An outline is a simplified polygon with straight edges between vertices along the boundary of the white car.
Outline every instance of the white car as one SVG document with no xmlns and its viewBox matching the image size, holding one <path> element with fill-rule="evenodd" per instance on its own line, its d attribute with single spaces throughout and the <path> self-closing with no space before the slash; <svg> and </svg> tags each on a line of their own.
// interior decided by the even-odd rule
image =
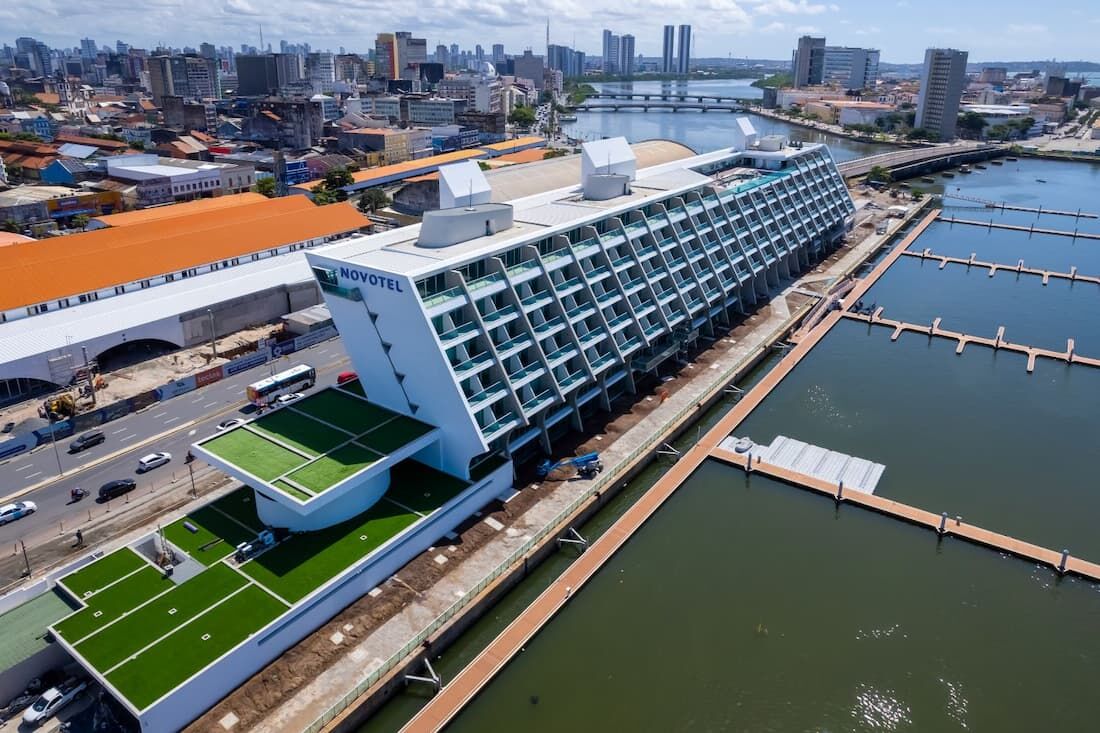
<svg viewBox="0 0 1100 733">
<path fill-rule="evenodd" d="M 217 425 L 217 431 L 224 431 L 229 430 L 245 423 L 244 419 L 234 418 L 233 419 L 229 419 L 222 422 Z"/>
<path fill-rule="evenodd" d="M 140 459 L 137 471 L 139 473 L 143 473 L 168 463 L 172 457 L 170 453 L 166 452 L 157 452 L 146 455 Z"/>
<path fill-rule="evenodd" d="M 274 402 L 274 404 L 277 408 L 304 398 L 304 395 L 301 393 L 290 393 L 278 397 Z"/>
<path fill-rule="evenodd" d="M 36 503 L 29 501 L 10 503 L 0 507 L 0 525 L 4 525 L 17 520 L 34 513 L 37 509 Z"/>
<path fill-rule="evenodd" d="M 80 682 L 76 684 L 65 685 L 48 689 L 24 712 L 23 723 L 33 726 L 39 725 L 54 715 L 63 707 L 72 701 L 81 692 L 86 688 L 87 682 Z"/>
</svg>

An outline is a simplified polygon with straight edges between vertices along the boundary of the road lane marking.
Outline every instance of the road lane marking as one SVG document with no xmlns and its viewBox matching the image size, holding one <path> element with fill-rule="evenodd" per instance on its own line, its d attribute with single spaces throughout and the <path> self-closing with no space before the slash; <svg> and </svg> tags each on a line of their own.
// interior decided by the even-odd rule
<svg viewBox="0 0 1100 733">
<path fill-rule="evenodd" d="M 112 435 L 116 435 L 125 432 L 130 428 L 126 427 L 125 427 L 118 430 L 112 431 L 111 433 Z"/>
<path fill-rule="evenodd" d="M 42 474 L 42 472 L 40 471 L 33 474 L 30 474 L 24 477 L 25 478 L 30 479 Z"/>
<path fill-rule="evenodd" d="M 165 411 L 152 415 L 152 418 L 159 418 L 164 416 L 168 413 Z"/>
<path fill-rule="evenodd" d="M 19 472 L 23 471 L 28 470 L 34 467 L 34 464 L 28 464 L 14 470 L 17 472 Z"/>
<path fill-rule="evenodd" d="M 178 420 L 181 419 L 177 416 L 168 419 L 164 421 L 164 424 L 168 424 Z"/>
<path fill-rule="evenodd" d="M 209 408 L 219 403 L 215 400 L 203 405 L 203 408 Z"/>
<path fill-rule="evenodd" d="M 132 435 L 125 436 L 119 439 L 122 441 L 125 441 L 130 440 L 136 437 L 136 434 L 130 434 Z"/>
</svg>

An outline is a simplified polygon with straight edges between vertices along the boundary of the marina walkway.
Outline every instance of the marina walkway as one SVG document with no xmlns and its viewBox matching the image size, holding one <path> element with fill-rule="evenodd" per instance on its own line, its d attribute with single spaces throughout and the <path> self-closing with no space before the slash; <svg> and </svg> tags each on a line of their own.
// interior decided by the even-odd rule
<svg viewBox="0 0 1100 733">
<path fill-rule="evenodd" d="M 1067 339 L 1067 349 L 1062 352 L 1009 342 L 1002 338 L 1006 327 L 1000 326 L 994 338 L 976 336 L 940 328 L 941 318 L 935 318 L 931 324 L 918 324 L 881 317 L 883 308 L 879 307 L 873 314 L 865 314 L 846 312 L 839 314 L 845 318 L 866 322 L 870 324 L 889 327 L 894 329 L 891 340 L 896 341 L 902 333 L 908 331 L 933 337 L 957 341 L 956 353 L 961 354 L 966 346 L 973 343 L 994 349 L 1015 352 L 1027 356 L 1027 371 L 1033 373 L 1036 359 L 1042 357 L 1062 362 L 1100 368 L 1100 359 L 1082 356 L 1076 353 L 1074 339 Z"/>
<path fill-rule="evenodd" d="M 1047 234 L 1086 239 L 1100 240 L 1100 234 L 1075 231 L 1068 231 L 1030 226 L 1013 225 L 964 219 L 953 217 L 942 217 L 940 221 L 951 224 L 958 224 L 974 226 L 990 229 L 999 229 L 1026 232 L 1032 234 Z"/>
<path fill-rule="evenodd" d="M 944 192 L 941 197 L 973 202 L 983 204 L 985 208 L 1006 211 L 1013 211 L 1030 212 L 1040 214 L 1057 215 L 1078 218 L 1098 219 L 1100 215 L 1079 210 L 1075 212 L 1059 210 L 1020 206 L 1008 204 L 1004 202 L 997 202 L 977 197 L 954 193 Z"/>
<path fill-rule="evenodd" d="M 691 448 L 680 456 L 675 464 L 556 580 L 468 665 L 430 701 L 402 730 L 410 732 L 438 731 L 454 717 L 560 609 L 574 592 L 578 591 L 690 476 L 732 431 L 801 360 L 810 350 L 842 317 L 840 311 L 833 311 L 823 319 L 823 323 L 798 342 L 780 362 Z M 936 212 L 931 212 L 864 278 L 851 291 L 853 300 L 858 300 L 936 218 Z"/>
<path fill-rule="evenodd" d="M 938 261 L 942 270 L 948 264 L 955 264 L 988 269 L 991 278 L 999 271 L 1040 276 L 1044 285 L 1048 284 L 1051 278 L 1068 280 L 1072 282 L 1084 282 L 1100 284 L 1100 276 L 1079 275 L 1075 266 L 1068 273 L 1042 269 L 1025 267 L 1022 259 L 1015 266 L 998 263 L 979 261 L 975 259 L 976 255 L 972 254 L 970 258 L 962 258 L 946 256 L 933 253 L 929 248 L 920 252 L 906 251 L 902 255 L 918 258 L 922 260 L 928 259 Z"/>
<path fill-rule="evenodd" d="M 765 463 L 753 456 L 751 468 L 747 465 L 751 457 L 718 446 L 710 452 L 712 457 L 754 473 L 758 473 L 796 486 L 830 496 L 837 500 L 859 505 L 898 519 L 929 528 L 941 534 L 949 534 L 1029 560 L 1050 566 L 1059 572 L 1069 572 L 1094 580 L 1100 580 L 1100 565 L 963 522 L 959 518 L 949 519 L 946 513 L 937 514 L 874 494 L 848 490 L 841 484 L 835 484 L 783 467 Z"/>
</svg>

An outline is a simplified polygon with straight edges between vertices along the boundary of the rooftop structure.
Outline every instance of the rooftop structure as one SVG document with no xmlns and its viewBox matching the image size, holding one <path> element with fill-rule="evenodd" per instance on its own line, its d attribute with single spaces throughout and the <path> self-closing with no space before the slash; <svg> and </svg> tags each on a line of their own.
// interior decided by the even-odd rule
<svg viewBox="0 0 1100 733">
<path fill-rule="evenodd" d="M 120 294 L 128 289 L 140 289 L 205 271 L 238 265 L 242 256 L 258 258 L 278 253 L 280 249 L 315 246 L 365 227 L 369 222 L 349 205 L 317 207 L 303 197 L 265 200 L 246 205 L 120 227 L 104 229 L 51 240 L 12 245 L 0 253 L 0 276 L 10 283 L 0 294 L 0 315 L 7 321 Z"/>
<path fill-rule="evenodd" d="M 252 192 L 228 195 L 215 198 L 203 199 L 171 205 L 131 211 L 97 217 L 90 222 L 88 230 L 104 227 L 121 227 L 186 216 L 249 204 L 261 203 L 268 199 L 261 194 Z"/>
</svg>

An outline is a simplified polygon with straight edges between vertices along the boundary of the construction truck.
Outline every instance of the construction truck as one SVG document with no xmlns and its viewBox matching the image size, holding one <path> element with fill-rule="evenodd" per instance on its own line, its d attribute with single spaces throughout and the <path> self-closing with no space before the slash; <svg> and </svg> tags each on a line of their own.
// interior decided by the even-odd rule
<svg viewBox="0 0 1100 733">
<path fill-rule="evenodd" d="M 61 394 L 52 396 L 46 399 L 38 412 L 41 417 L 56 421 L 70 417 L 76 414 L 76 404 L 74 398 L 68 393 Z"/>
<path fill-rule="evenodd" d="M 545 479 L 556 470 L 571 466 L 576 468 L 578 473 L 584 478 L 591 479 L 604 469 L 596 451 L 580 456 L 563 459 L 556 462 L 545 460 L 537 468 L 539 479 Z"/>
</svg>

